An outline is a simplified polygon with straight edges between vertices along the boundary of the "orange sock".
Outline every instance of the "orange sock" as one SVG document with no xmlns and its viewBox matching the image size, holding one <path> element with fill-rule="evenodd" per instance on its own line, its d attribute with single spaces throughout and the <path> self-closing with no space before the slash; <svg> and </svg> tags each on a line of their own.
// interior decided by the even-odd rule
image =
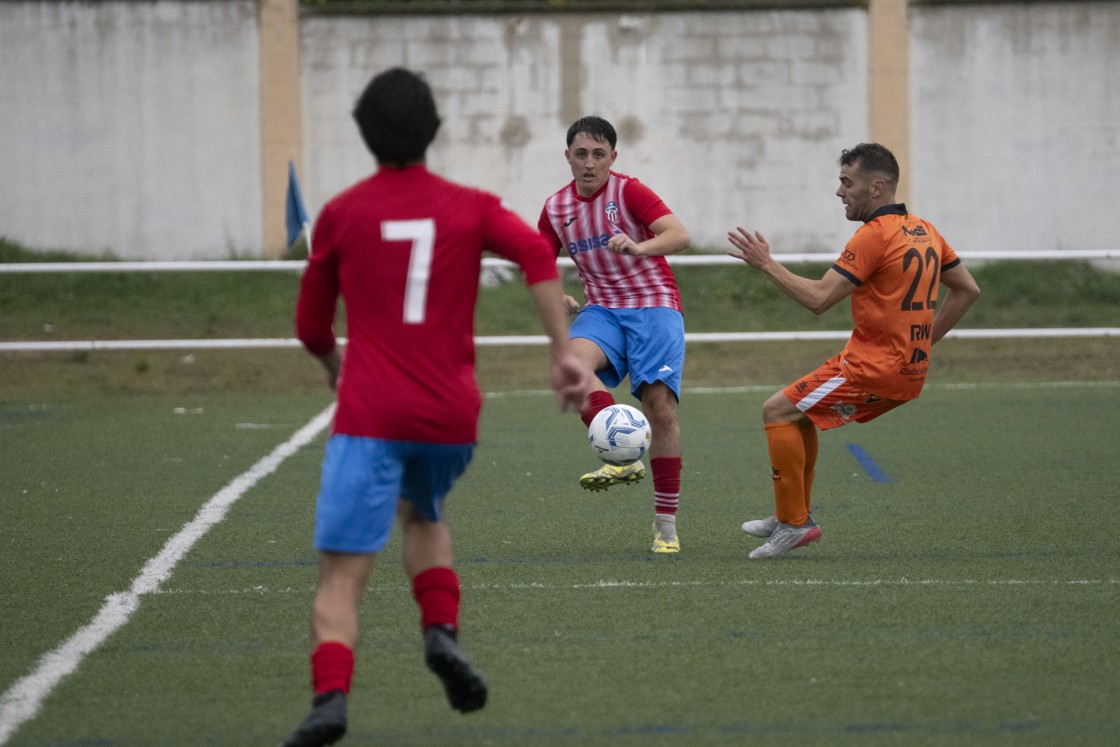
<svg viewBox="0 0 1120 747">
<path fill-rule="evenodd" d="M 764 426 L 772 465 L 772 474 L 776 509 L 775 514 L 780 522 L 799 526 L 805 524 L 808 518 L 805 487 L 806 449 L 801 430 L 794 423 L 769 423 Z"/>
<path fill-rule="evenodd" d="M 804 480 L 804 498 L 806 512 L 811 512 L 811 497 L 815 474 L 815 465 L 818 453 L 818 435 L 817 428 L 811 422 L 800 424 L 799 427 L 804 445 L 805 455 Z"/>
</svg>

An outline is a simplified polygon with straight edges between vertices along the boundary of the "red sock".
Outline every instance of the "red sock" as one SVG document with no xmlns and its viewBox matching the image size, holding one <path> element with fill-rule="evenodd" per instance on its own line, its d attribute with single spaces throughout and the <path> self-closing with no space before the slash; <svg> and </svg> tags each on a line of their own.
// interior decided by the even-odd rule
<svg viewBox="0 0 1120 747">
<path fill-rule="evenodd" d="M 612 394 L 607 391 L 594 391 L 589 394 L 587 408 L 580 412 L 580 416 L 585 425 L 589 426 L 596 415 L 603 409 L 616 403 Z"/>
<path fill-rule="evenodd" d="M 675 515 L 679 506 L 680 484 L 680 479 L 682 464 L 682 457 L 658 457 L 650 461 L 653 478 L 655 513 Z"/>
<path fill-rule="evenodd" d="M 432 625 L 446 625 L 457 631 L 460 600 L 460 585 L 458 576 L 452 568 L 444 567 L 434 567 L 421 572 L 412 579 L 412 591 L 421 613 L 421 628 L 425 629 Z"/>
<path fill-rule="evenodd" d="M 336 641 L 329 641 L 318 644 L 311 656 L 312 687 L 316 696 L 334 690 L 341 690 L 348 694 L 354 669 L 354 652 L 346 645 Z"/>
</svg>

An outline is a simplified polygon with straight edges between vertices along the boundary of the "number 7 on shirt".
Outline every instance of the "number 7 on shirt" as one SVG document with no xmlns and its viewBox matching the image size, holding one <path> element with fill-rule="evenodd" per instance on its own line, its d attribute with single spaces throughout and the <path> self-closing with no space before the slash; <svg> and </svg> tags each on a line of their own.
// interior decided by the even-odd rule
<svg viewBox="0 0 1120 747">
<path fill-rule="evenodd" d="M 411 241 L 411 247 L 404 307 L 404 320 L 406 324 L 419 324 L 424 322 L 426 300 L 435 240 L 435 220 L 429 219 L 382 221 L 381 226 L 382 239 L 386 241 Z"/>
</svg>

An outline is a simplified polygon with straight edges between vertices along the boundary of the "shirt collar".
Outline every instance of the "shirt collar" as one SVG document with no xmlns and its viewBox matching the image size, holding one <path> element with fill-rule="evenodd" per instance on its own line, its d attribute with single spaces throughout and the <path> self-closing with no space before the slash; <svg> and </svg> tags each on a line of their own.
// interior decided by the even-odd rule
<svg viewBox="0 0 1120 747">
<path fill-rule="evenodd" d="M 875 211 L 865 222 L 870 222 L 885 215 L 906 215 L 908 212 L 904 203 L 897 203 L 885 205 Z"/>
</svg>

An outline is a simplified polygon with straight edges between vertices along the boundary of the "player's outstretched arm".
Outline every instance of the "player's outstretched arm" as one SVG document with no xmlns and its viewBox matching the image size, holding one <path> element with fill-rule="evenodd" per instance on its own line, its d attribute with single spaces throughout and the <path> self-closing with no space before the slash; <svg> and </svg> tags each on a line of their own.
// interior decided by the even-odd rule
<svg viewBox="0 0 1120 747">
<path fill-rule="evenodd" d="M 967 311 L 980 294 L 980 288 L 971 274 L 963 264 L 959 264 L 941 274 L 940 282 L 949 288 L 948 294 L 940 301 L 935 315 L 931 340 L 936 343 L 961 320 Z"/>
<path fill-rule="evenodd" d="M 570 352 L 564 299 L 560 280 L 547 280 L 529 286 L 536 308 L 550 342 L 550 383 L 562 411 L 583 409 L 591 387 L 592 372 Z"/>
<path fill-rule="evenodd" d="M 735 232 L 728 232 L 728 239 L 734 248 L 727 251 L 728 255 L 743 261 L 762 272 L 787 295 L 815 314 L 822 314 L 854 291 L 856 286 L 841 274 L 830 268 L 820 280 L 814 280 L 797 275 L 775 260 L 770 253 L 770 247 L 761 233 L 748 231 L 738 226 Z"/>
</svg>

